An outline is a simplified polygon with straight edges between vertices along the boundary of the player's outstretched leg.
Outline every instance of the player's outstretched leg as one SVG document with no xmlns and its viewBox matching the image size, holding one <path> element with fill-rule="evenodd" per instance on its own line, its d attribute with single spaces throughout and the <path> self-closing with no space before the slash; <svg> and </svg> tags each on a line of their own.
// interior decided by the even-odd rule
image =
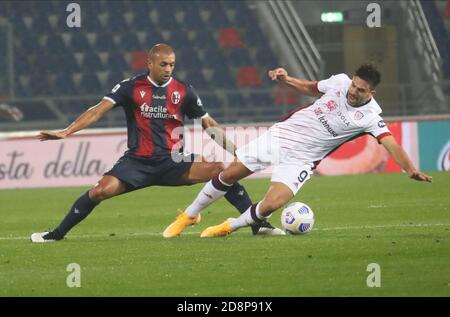
<svg viewBox="0 0 450 317">
<path fill-rule="evenodd" d="M 38 243 L 47 242 L 52 242 L 62 240 L 67 233 L 76 225 L 89 215 L 94 208 L 103 200 L 120 194 L 126 192 L 126 185 L 114 176 L 105 175 L 92 189 L 85 193 L 77 199 L 61 223 L 53 230 L 49 232 L 43 232 L 33 233 L 30 238 L 32 242 Z"/>
<path fill-rule="evenodd" d="M 45 242 L 50 242 L 57 241 L 63 239 L 67 232 L 74 226 L 87 217 L 94 208 L 98 204 L 89 198 L 89 192 L 87 192 L 77 199 L 66 216 L 60 224 L 53 231 L 47 232 L 35 233 L 31 235 L 31 241 L 36 243 Z"/>
</svg>

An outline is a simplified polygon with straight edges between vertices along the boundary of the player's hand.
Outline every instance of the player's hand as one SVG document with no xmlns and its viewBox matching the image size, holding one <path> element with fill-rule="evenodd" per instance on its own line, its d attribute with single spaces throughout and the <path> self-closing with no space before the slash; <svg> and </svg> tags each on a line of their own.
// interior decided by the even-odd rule
<svg viewBox="0 0 450 317">
<path fill-rule="evenodd" d="M 68 135 L 63 131 L 41 131 L 37 137 L 40 141 L 52 140 L 56 140 L 65 138 Z"/>
<path fill-rule="evenodd" d="M 427 175 L 422 172 L 418 171 L 416 171 L 410 174 L 410 178 L 419 181 L 426 181 L 431 183 L 432 181 L 432 177 Z"/>
<path fill-rule="evenodd" d="M 283 68 L 277 68 L 273 70 L 271 70 L 268 72 L 268 76 L 273 80 L 278 80 L 282 82 L 286 81 L 288 75 L 287 71 Z"/>
</svg>

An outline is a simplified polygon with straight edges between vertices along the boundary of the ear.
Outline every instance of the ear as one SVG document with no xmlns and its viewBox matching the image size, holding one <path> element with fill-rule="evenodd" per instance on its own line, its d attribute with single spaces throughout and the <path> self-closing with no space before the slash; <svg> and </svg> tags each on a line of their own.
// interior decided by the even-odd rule
<svg viewBox="0 0 450 317">
<path fill-rule="evenodd" d="M 375 96 L 376 92 L 376 90 L 375 89 L 371 90 L 372 97 L 373 96 Z"/>
</svg>

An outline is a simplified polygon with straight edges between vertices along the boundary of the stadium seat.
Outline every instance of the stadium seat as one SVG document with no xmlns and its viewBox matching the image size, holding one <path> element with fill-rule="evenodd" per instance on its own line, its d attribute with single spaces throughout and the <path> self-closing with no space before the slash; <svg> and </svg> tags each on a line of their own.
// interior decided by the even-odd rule
<svg viewBox="0 0 450 317">
<path fill-rule="evenodd" d="M 194 86 L 198 91 L 202 90 L 206 90 L 210 89 L 210 86 L 208 82 L 205 78 L 200 68 L 197 67 L 193 68 L 187 67 L 188 72 L 186 81 Z"/>
<path fill-rule="evenodd" d="M 70 45 L 70 50 L 74 52 L 85 52 L 91 49 L 90 45 L 84 33 L 80 33 L 82 32 L 75 30 L 71 32 L 70 31 L 71 36 Z"/>
<path fill-rule="evenodd" d="M 219 39 L 219 43 L 221 48 L 223 48 L 242 47 L 243 43 L 239 32 L 240 31 L 235 28 L 225 28 L 220 30 Z"/>
<path fill-rule="evenodd" d="M 215 48 L 210 48 L 212 49 L 208 49 L 204 50 L 203 55 L 202 62 L 202 66 L 212 68 L 221 67 L 226 59 L 226 57 L 221 49 Z"/>
<path fill-rule="evenodd" d="M 253 66 L 243 66 L 238 69 L 237 81 L 239 86 L 244 87 L 256 87 L 261 85 L 262 81 L 258 74 L 258 70 L 257 67 Z"/>
<path fill-rule="evenodd" d="M 129 71 L 130 67 L 129 66 L 126 62 L 124 58 L 123 54 L 120 53 L 116 51 L 117 52 L 110 52 L 108 63 L 108 67 L 110 71 L 117 72 L 122 72 Z"/>
<path fill-rule="evenodd" d="M 149 48 L 158 43 L 162 43 L 165 42 L 165 41 L 162 35 L 159 30 L 153 29 L 148 32 L 147 32 L 145 40 L 143 46 L 144 44 L 145 48 Z"/>
<path fill-rule="evenodd" d="M 62 54 L 68 51 L 60 35 L 56 33 L 50 32 L 49 31 L 47 38 L 46 45 L 47 49 L 48 49 L 56 55 L 58 54 Z"/>
<path fill-rule="evenodd" d="M 103 92 L 101 88 L 101 85 L 95 72 L 92 72 L 88 73 L 84 73 L 81 80 L 78 92 L 82 94 L 93 95 L 99 95 L 103 94 Z"/>
<path fill-rule="evenodd" d="M 212 81 L 217 87 L 225 88 L 230 89 L 235 89 L 236 87 L 236 82 L 231 76 L 227 67 L 226 66 L 222 66 L 222 68 L 217 67 L 213 70 Z"/>
<path fill-rule="evenodd" d="M 82 72 L 90 72 L 94 70 L 99 70 L 97 71 L 104 70 L 104 69 L 103 65 L 99 57 L 95 52 L 91 50 L 87 50 L 84 54 L 83 60 L 80 66 L 80 68 Z"/>
<path fill-rule="evenodd" d="M 148 67 L 148 55 L 146 51 L 140 50 L 138 51 L 134 51 L 132 52 L 131 69 L 134 71 L 142 71 L 142 70 L 146 71 Z"/>
<path fill-rule="evenodd" d="M 197 47 L 204 48 L 202 49 L 218 48 L 219 46 L 217 40 L 215 39 L 213 35 L 213 31 L 212 31 L 208 29 L 197 30 L 194 39 L 192 40 L 192 44 Z"/>
<path fill-rule="evenodd" d="M 124 50 L 124 51 L 129 52 L 137 50 L 142 49 L 142 45 L 140 44 L 136 34 L 132 33 L 127 33 L 123 32 L 120 38 L 119 46 Z"/>
<path fill-rule="evenodd" d="M 209 4 L 207 7 L 209 14 L 208 20 L 207 21 L 207 25 L 214 29 L 225 28 L 231 27 L 233 25 L 227 16 L 226 11 L 222 6 L 220 2 L 219 1 L 213 2 L 211 2 L 205 1 L 203 5 L 201 6 L 205 7 L 205 4 Z"/>
<path fill-rule="evenodd" d="M 229 50 L 228 62 L 229 60 L 230 65 L 235 66 L 245 66 L 252 65 L 252 61 L 250 57 L 249 52 L 247 48 L 233 48 Z"/>
<path fill-rule="evenodd" d="M 23 114 L 23 120 L 26 121 L 52 120 L 55 120 L 56 118 L 55 114 L 51 111 L 45 103 L 41 101 L 30 101 L 22 102 L 10 102 L 11 106 L 16 106 Z"/>
</svg>

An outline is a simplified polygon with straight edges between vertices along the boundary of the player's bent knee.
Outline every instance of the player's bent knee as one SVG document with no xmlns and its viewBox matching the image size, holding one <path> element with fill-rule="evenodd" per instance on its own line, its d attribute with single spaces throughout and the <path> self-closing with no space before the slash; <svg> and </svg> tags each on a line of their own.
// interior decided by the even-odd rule
<svg viewBox="0 0 450 317">
<path fill-rule="evenodd" d="M 223 163 L 210 163 L 211 165 L 209 168 L 209 179 L 210 179 L 216 176 L 225 169 L 225 167 Z"/>
<path fill-rule="evenodd" d="M 110 188 L 104 186 L 98 185 L 94 186 L 89 192 L 89 197 L 94 201 L 99 202 L 112 197 L 116 195 L 116 193 Z"/>
</svg>

